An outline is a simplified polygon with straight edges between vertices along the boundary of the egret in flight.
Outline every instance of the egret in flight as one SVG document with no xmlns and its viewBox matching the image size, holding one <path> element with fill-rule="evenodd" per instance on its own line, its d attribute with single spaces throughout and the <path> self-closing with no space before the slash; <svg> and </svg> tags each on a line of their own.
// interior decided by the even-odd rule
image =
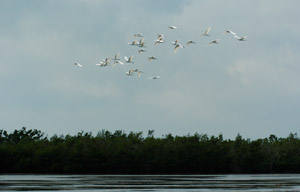
<svg viewBox="0 0 300 192">
<path fill-rule="evenodd" d="M 133 61 L 133 57 L 135 56 L 130 56 L 129 59 L 126 55 L 124 58 L 127 63 L 134 63 Z"/>
<path fill-rule="evenodd" d="M 112 66 L 114 67 L 114 66 L 118 64 L 123 65 L 124 63 L 119 60 L 115 60 Z"/>
<path fill-rule="evenodd" d="M 82 66 L 80 63 L 75 62 L 74 65 L 79 67 L 83 67 Z"/>
<path fill-rule="evenodd" d="M 226 30 L 224 33 L 224 34 L 228 33 L 234 35 L 232 36 L 236 36 L 236 33 L 230 30 Z"/>
<path fill-rule="evenodd" d="M 120 53 L 119 52 L 114 56 L 113 60 L 116 61 L 120 60 L 119 57 Z"/>
<path fill-rule="evenodd" d="M 140 54 L 144 52 L 145 52 L 147 51 L 143 49 L 139 49 L 141 50 L 138 50 L 139 55 Z"/>
<path fill-rule="evenodd" d="M 135 40 L 127 44 L 133 46 L 134 46 L 138 45 L 137 41 Z"/>
<path fill-rule="evenodd" d="M 177 29 L 179 27 L 173 26 L 168 26 L 169 29 Z"/>
<path fill-rule="evenodd" d="M 173 42 L 171 43 L 176 46 L 178 43 L 179 45 L 179 39 L 178 39 Z"/>
<path fill-rule="evenodd" d="M 134 34 L 134 37 L 145 37 L 140 33 L 136 33 L 138 34 Z"/>
<path fill-rule="evenodd" d="M 151 56 L 149 57 L 148 58 L 149 61 L 156 60 L 158 59 L 153 56 Z"/>
<path fill-rule="evenodd" d="M 179 48 L 184 48 L 184 46 L 178 43 L 175 45 L 174 52 L 175 54 L 177 52 Z"/>
<path fill-rule="evenodd" d="M 157 79 L 161 77 L 159 76 L 154 76 L 152 77 L 148 77 L 148 79 Z"/>
<path fill-rule="evenodd" d="M 210 36 L 209 33 L 211 29 L 211 27 L 208 27 L 204 33 L 201 35 L 206 36 Z"/>
<path fill-rule="evenodd" d="M 236 40 L 242 41 L 246 41 L 247 36 L 244 36 L 240 37 L 236 35 L 234 37 L 238 39 Z"/>
<path fill-rule="evenodd" d="M 210 42 L 209 43 L 208 45 L 215 44 L 219 44 L 217 43 L 221 40 L 218 39 L 216 39 Z"/>
<path fill-rule="evenodd" d="M 196 42 L 191 40 L 187 42 L 187 45 L 194 44 L 196 44 L 194 43 Z"/>
<path fill-rule="evenodd" d="M 127 76 L 133 76 L 133 72 L 134 72 L 131 68 L 129 71 L 125 73 Z"/>
<path fill-rule="evenodd" d="M 157 45 L 159 43 L 164 43 L 165 42 L 165 38 L 163 34 L 159 34 L 157 39 L 153 41 L 155 41 L 155 43 L 153 44 Z"/>
<path fill-rule="evenodd" d="M 137 70 L 138 76 L 139 78 L 143 72 L 144 73 L 143 71 L 139 70 L 138 72 Z"/>
</svg>

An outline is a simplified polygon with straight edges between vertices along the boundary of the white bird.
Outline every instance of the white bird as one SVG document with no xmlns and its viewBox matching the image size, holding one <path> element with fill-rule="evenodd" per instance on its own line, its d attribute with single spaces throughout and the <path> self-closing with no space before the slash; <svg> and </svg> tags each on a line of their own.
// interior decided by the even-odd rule
<svg viewBox="0 0 300 192">
<path fill-rule="evenodd" d="M 149 61 L 153 60 L 157 60 L 158 59 L 153 56 L 151 56 L 149 57 L 148 58 Z"/>
<path fill-rule="evenodd" d="M 120 60 L 119 57 L 120 53 L 119 52 L 114 56 L 113 60 L 115 61 Z"/>
<path fill-rule="evenodd" d="M 127 63 L 135 63 L 132 61 L 134 56 L 130 56 L 129 59 L 126 55 L 124 58 Z"/>
<path fill-rule="evenodd" d="M 143 38 L 139 41 L 138 46 L 143 48 L 144 46 L 146 48 L 144 40 L 144 38 Z"/>
<path fill-rule="evenodd" d="M 138 53 L 141 54 L 142 52 L 146 52 L 146 50 L 142 49 L 138 50 Z"/>
<path fill-rule="evenodd" d="M 179 43 L 179 39 L 178 39 L 173 42 L 172 43 L 173 45 L 177 45 Z"/>
<path fill-rule="evenodd" d="M 154 76 L 152 77 L 148 77 L 148 79 L 157 79 L 161 77 L 159 76 Z"/>
<path fill-rule="evenodd" d="M 144 48 L 142 47 L 146 48 L 145 43 L 143 41 L 140 45 L 139 43 L 139 47 L 141 47 Z"/>
<path fill-rule="evenodd" d="M 144 42 L 144 38 L 142 38 L 140 39 L 138 44 L 142 44 Z"/>
<path fill-rule="evenodd" d="M 177 29 L 179 27 L 173 26 L 168 26 L 169 29 Z"/>
<path fill-rule="evenodd" d="M 165 38 L 163 34 L 159 34 L 157 39 L 155 40 L 153 41 L 155 41 L 155 45 L 157 45 L 159 43 L 164 43 L 165 42 Z"/>
<path fill-rule="evenodd" d="M 75 62 L 74 65 L 79 67 L 83 67 L 82 66 L 80 63 Z"/>
<path fill-rule="evenodd" d="M 129 71 L 125 73 L 127 76 L 133 76 L 133 72 L 134 72 L 131 68 Z"/>
<path fill-rule="evenodd" d="M 210 36 L 208 33 L 210 32 L 211 28 L 212 27 L 208 27 L 204 33 L 201 35 L 206 36 Z"/>
<path fill-rule="evenodd" d="M 130 69 L 129 71 L 125 73 L 127 76 L 133 76 L 135 72 L 138 73 L 139 78 L 140 76 L 139 72 L 140 73 L 141 73 L 143 72 L 138 69 Z"/>
<path fill-rule="evenodd" d="M 112 64 L 113 67 L 118 64 L 123 65 L 124 63 L 119 60 L 115 60 L 113 66 Z"/>
<path fill-rule="evenodd" d="M 110 60 L 111 59 L 108 58 L 104 59 L 97 64 L 95 65 L 97 66 L 104 67 L 109 65 L 110 64 Z"/>
<path fill-rule="evenodd" d="M 107 59 L 103 59 L 103 62 L 107 64 L 110 64 L 110 58 L 105 58 Z"/>
<path fill-rule="evenodd" d="M 156 39 L 165 39 L 165 36 L 162 34 L 158 34 L 158 38 Z"/>
<path fill-rule="evenodd" d="M 108 65 L 108 64 L 102 61 L 99 62 L 101 63 L 94 64 L 97 66 L 104 67 Z"/>
<path fill-rule="evenodd" d="M 138 77 L 140 77 L 143 72 L 144 74 L 144 72 L 140 70 L 136 73 L 138 73 Z"/>
<path fill-rule="evenodd" d="M 242 41 L 246 41 L 247 36 L 244 36 L 240 37 L 236 35 L 233 36 L 236 38 L 238 39 L 236 40 Z"/>
<path fill-rule="evenodd" d="M 127 44 L 133 46 L 134 46 L 138 45 L 137 41 L 135 40 Z"/>
<path fill-rule="evenodd" d="M 136 33 L 138 34 L 134 34 L 134 37 L 145 37 L 140 33 Z"/>
<path fill-rule="evenodd" d="M 175 45 L 174 52 L 175 54 L 177 52 L 179 48 L 184 48 L 184 46 L 178 43 Z"/>
<path fill-rule="evenodd" d="M 191 40 L 187 42 L 187 45 L 194 44 L 196 44 L 194 43 L 196 42 Z"/>
<path fill-rule="evenodd" d="M 234 36 L 236 36 L 236 33 L 230 30 L 226 30 L 224 33 L 224 34 L 229 33 L 233 35 Z"/>
<path fill-rule="evenodd" d="M 219 44 L 217 43 L 221 40 L 220 39 L 216 39 L 210 42 L 209 43 L 208 45 L 215 44 Z"/>
<path fill-rule="evenodd" d="M 160 43 L 164 43 L 166 41 L 163 39 L 158 39 L 153 41 L 155 41 L 154 45 L 155 44 L 156 45 Z"/>
<path fill-rule="evenodd" d="M 108 66 L 106 64 L 101 61 L 99 61 L 101 62 L 94 65 L 102 67 Z"/>
</svg>

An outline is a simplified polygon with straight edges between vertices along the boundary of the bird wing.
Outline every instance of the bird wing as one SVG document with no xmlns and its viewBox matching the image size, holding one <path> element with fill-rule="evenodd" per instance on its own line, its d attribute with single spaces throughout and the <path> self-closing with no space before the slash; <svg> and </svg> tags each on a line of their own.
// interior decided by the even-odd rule
<svg viewBox="0 0 300 192">
<path fill-rule="evenodd" d="M 189 45 L 196 42 L 193 41 L 191 40 L 187 42 L 187 45 Z"/>
<path fill-rule="evenodd" d="M 174 53 L 176 53 L 180 47 L 180 46 L 181 45 L 177 44 L 174 49 Z"/>
<path fill-rule="evenodd" d="M 115 60 L 118 60 L 119 58 L 120 53 L 118 52 L 115 56 Z"/>
<path fill-rule="evenodd" d="M 247 36 L 244 36 L 241 38 L 244 42 L 246 40 Z"/>
<path fill-rule="evenodd" d="M 230 33 L 235 36 L 236 34 L 236 33 L 230 30 L 228 30 L 229 32 Z"/>
<path fill-rule="evenodd" d="M 133 56 L 130 56 L 129 58 L 129 62 L 132 62 L 133 58 Z"/>
<path fill-rule="evenodd" d="M 236 35 L 233 36 L 239 40 L 242 38 Z"/>
<path fill-rule="evenodd" d="M 205 32 L 205 33 L 203 34 L 208 35 L 209 31 L 210 33 L 211 27 L 208 27 Z"/>
</svg>

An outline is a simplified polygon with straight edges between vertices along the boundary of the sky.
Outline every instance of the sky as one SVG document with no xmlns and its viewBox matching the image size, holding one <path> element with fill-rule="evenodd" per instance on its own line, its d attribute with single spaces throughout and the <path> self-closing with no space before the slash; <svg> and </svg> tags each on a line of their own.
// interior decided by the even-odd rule
<svg viewBox="0 0 300 192">
<path fill-rule="evenodd" d="M 300 126 L 300 11 L 300 1 L 294 0 L 228 0 L 224 1 L 216 0 L 152 0 L 129 0 L 125 1 L 113 0 L 0 0 L 0 128 L 11 132 L 22 127 L 41 130 L 48 136 L 66 134 L 74 135 L 81 131 L 95 133 L 104 129 L 109 131 L 142 132 L 147 136 L 148 130 L 154 130 L 154 136 L 159 137 L 169 134 L 182 136 L 195 133 L 213 135 L 222 134 L 224 138 L 235 138 L 238 133 L 245 138 L 255 139 L 267 137 L 271 134 L 281 137 L 286 137 L 291 133 L 298 133 Z M 112 58 L 117 52 L 124 63 L 124 56 L 134 55 L 133 63 L 103 67 L 96 66 L 102 59 Z M 137 33 L 142 33 L 147 47 L 145 53 L 138 54 L 138 47 L 128 45 Z M 126 76 L 125 72 L 137 68 L 145 72 L 140 76 Z M 232 34 L 224 34 L 225 30 L 232 30 L 239 36 L 247 36 L 246 41 L 238 41 Z M 157 34 L 164 34 L 166 43 L 154 45 Z M 174 53 L 173 43 L 177 38 L 184 47 Z M 201 35 L 208 27 L 212 27 L 208 37 Z M 218 44 L 207 45 L 214 39 L 220 39 Z M 156 56 L 156 61 L 148 61 L 148 56 Z M 188 40 L 194 40 L 196 44 L 186 45 Z M 73 66 L 74 61 L 80 63 L 82 67 Z M 168 29 L 170 25 L 178 26 L 175 30 Z M 148 78 L 153 76 L 161 76 L 155 80 Z"/>
</svg>

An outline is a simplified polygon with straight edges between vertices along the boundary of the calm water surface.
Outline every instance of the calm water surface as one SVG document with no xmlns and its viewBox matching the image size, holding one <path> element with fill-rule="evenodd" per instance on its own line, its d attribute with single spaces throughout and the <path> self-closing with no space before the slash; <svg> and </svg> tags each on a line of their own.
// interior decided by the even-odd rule
<svg viewBox="0 0 300 192">
<path fill-rule="evenodd" d="M 229 192 L 238 191 L 265 192 L 270 191 L 274 192 L 295 191 L 300 191 L 300 174 L 271 174 L 266 175 L 261 175 L 0 175 L 0 191 L 61 191 L 84 192 L 94 192 L 92 191 L 106 192 L 110 191 L 117 192 L 129 192 L 148 191 L 161 192 L 165 191 L 170 192 L 199 192 L 224 191 Z"/>
</svg>

